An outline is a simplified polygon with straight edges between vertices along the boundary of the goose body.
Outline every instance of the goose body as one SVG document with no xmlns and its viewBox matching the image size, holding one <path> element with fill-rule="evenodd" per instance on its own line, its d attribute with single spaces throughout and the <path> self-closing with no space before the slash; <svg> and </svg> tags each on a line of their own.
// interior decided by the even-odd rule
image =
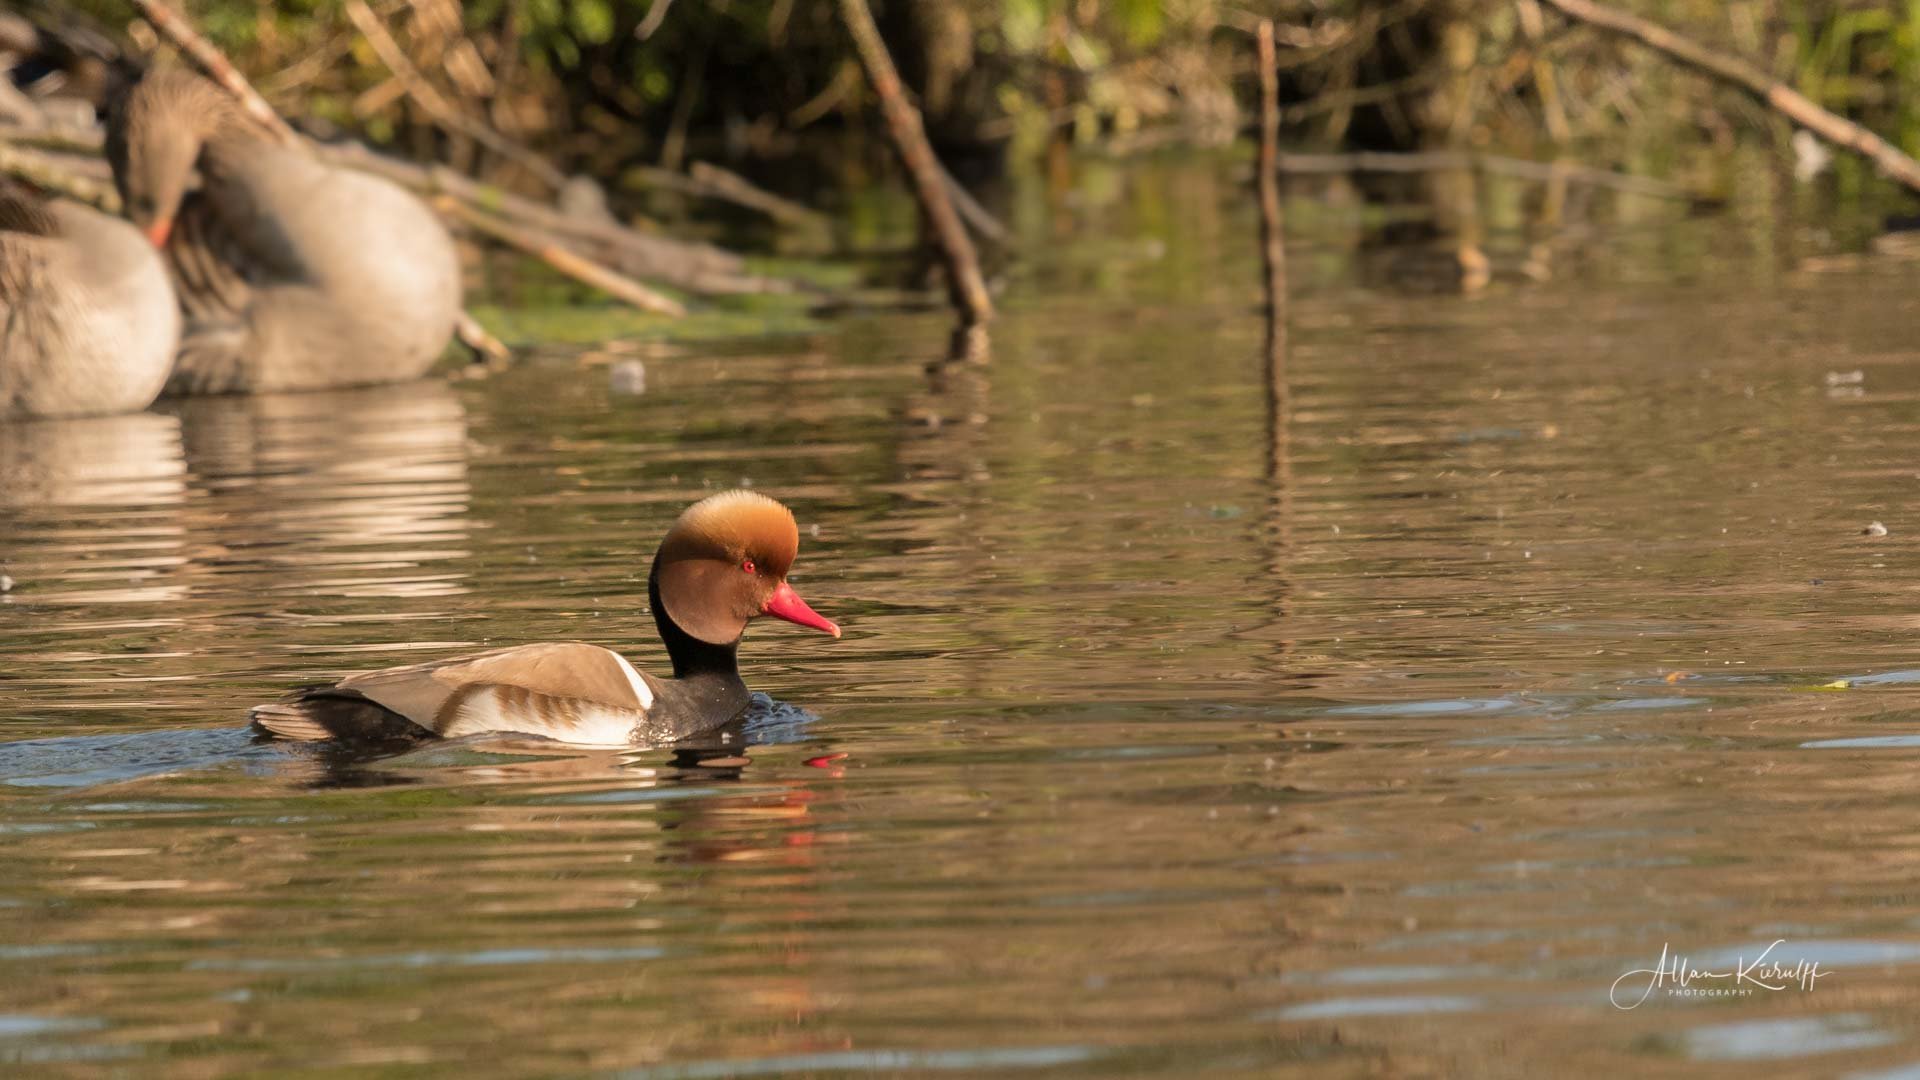
<svg viewBox="0 0 1920 1080">
<path fill-rule="evenodd" d="M 136 84 L 109 120 L 108 155 L 130 217 L 167 256 L 186 321 L 169 393 L 209 393 L 308 390 L 406 380 L 426 372 L 450 339 L 461 304 L 460 267 L 451 239 L 429 207 L 386 179 L 333 166 L 296 147 L 275 142 L 253 126 L 224 93 L 203 79 L 175 71 L 156 71 Z"/>
<path fill-rule="evenodd" d="M 797 532 L 790 511 L 770 498 L 746 492 L 729 492 L 700 501 L 684 512 L 662 542 L 648 582 L 652 612 L 673 666 L 673 679 L 642 673 L 621 654 L 600 646 L 572 641 L 519 646 L 349 676 L 336 683 L 297 690 L 284 702 L 256 707 L 250 717 L 261 730 L 287 739 L 401 743 L 495 732 L 528 734 L 585 745 L 624 745 L 670 741 L 717 729 L 744 711 L 751 696 L 737 669 L 737 647 L 748 620 L 765 614 L 839 636 L 839 627 L 812 611 L 785 579 L 797 550 Z"/>
<path fill-rule="evenodd" d="M 0 199 L 0 417 L 67 417 L 130 412 L 145 408 L 159 394 L 171 366 L 180 328 L 180 314 L 162 262 L 132 225 L 72 202 L 34 203 L 8 196 Z"/>
</svg>

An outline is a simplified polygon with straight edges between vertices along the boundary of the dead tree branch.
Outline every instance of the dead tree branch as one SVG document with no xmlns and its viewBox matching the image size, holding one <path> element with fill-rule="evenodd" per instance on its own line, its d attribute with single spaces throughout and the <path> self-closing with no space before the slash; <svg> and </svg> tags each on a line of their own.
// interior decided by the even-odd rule
<svg viewBox="0 0 1920 1080">
<path fill-rule="evenodd" d="M 945 260 L 952 304 L 967 323 L 983 323 L 992 319 L 993 307 L 971 240 L 952 204 L 943 178 L 944 172 L 926 138 L 919 111 L 906 98 L 898 72 L 882 40 L 866 0 L 840 0 L 841 13 L 872 86 L 881 103 L 891 138 L 912 180 L 918 200 Z"/>
<path fill-rule="evenodd" d="M 1269 341 L 1281 338 L 1286 314 L 1286 276 L 1282 205 L 1277 164 L 1280 117 L 1273 23 L 1263 19 L 1256 32 L 1257 61 L 1261 91 L 1260 108 L 1260 136 L 1257 155 L 1256 179 L 1260 211 L 1260 232 L 1269 323 Z"/>
<path fill-rule="evenodd" d="M 298 142 L 297 135 L 224 55 L 195 29 L 185 16 L 159 0 L 133 0 L 136 7 L 154 28 L 183 52 L 238 100 L 248 114 L 281 141 L 290 144 Z"/>
<path fill-rule="evenodd" d="M 75 159 L 66 155 L 50 154 L 0 141 L 0 172 L 25 180 L 38 187 L 91 205 L 109 213 L 120 213 L 121 201 L 109 175 L 92 174 L 79 166 L 98 159 Z"/>
<path fill-rule="evenodd" d="M 1680 63 L 1747 90 L 1774 109 L 1824 139 L 1868 158 L 1884 173 L 1911 189 L 1920 190 L 1920 164 L 1874 133 L 1823 108 L 1746 61 L 1714 51 L 1690 39 L 1640 17 L 1587 0 L 1541 0 L 1569 18 L 1629 38 Z"/>
<path fill-rule="evenodd" d="M 491 150 L 523 166 L 551 189 L 557 191 L 566 181 L 565 176 L 549 162 L 528 148 L 504 136 L 466 114 L 446 99 L 415 67 L 381 21 L 362 0 L 345 0 L 344 11 L 366 39 L 380 60 L 399 81 L 405 92 L 439 123 L 470 138 Z"/>
<path fill-rule="evenodd" d="M 473 229 L 540 259 L 556 270 L 612 297 L 642 310 L 675 317 L 685 316 L 686 310 L 683 305 L 625 276 L 584 258 L 553 239 L 495 218 L 456 199 L 443 197 L 435 201 L 440 209 Z"/>
</svg>

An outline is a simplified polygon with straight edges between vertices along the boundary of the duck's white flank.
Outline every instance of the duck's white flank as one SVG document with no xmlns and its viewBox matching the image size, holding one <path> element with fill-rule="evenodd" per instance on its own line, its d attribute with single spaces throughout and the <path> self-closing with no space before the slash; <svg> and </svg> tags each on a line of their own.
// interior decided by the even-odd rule
<svg viewBox="0 0 1920 1080">
<path fill-rule="evenodd" d="M 654 699 L 653 691 L 640 674 L 624 656 L 614 652 L 615 657 L 628 680 L 643 712 L 652 706 Z"/>
</svg>

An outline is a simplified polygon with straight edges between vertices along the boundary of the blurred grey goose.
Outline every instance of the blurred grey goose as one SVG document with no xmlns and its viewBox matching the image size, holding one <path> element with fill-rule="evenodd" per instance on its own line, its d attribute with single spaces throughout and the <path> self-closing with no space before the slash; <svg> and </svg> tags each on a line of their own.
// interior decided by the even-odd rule
<svg viewBox="0 0 1920 1080">
<path fill-rule="evenodd" d="M 110 113 L 107 152 L 129 217 L 167 257 L 187 320 L 169 393 L 212 393 L 305 390 L 400 381 L 422 375 L 450 340 L 461 303 L 460 267 L 451 240 L 442 224 L 421 200 L 385 179 L 336 167 L 269 138 L 214 83 L 181 71 L 163 68 L 141 78 Z"/>
<path fill-rule="evenodd" d="M 684 511 L 661 541 L 649 577 L 649 603 L 672 666 L 671 680 L 638 671 L 623 655 L 599 646 L 577 642 L 524 645 L 350 676 L 334 684 L 302 688 L 280 703 L 253 708 L 250 718 L 262 731 L 288 739 L 386 745 L 494 732 L 521 733 L 592 746 L 661 743 L 715 730 L 743 712 L 751 696 L 737 668 L 737 649 L 748 622 L 765 614 L 840 637 L 838 625 L 814 612 L 786 580 L 799 543 L 792 513 L 777 501 L 755 493 L 732 491 L 705 498 Z"/>
<path fill-rule="evenodd" d="M 12 194 L 0 194 L 0 418 L 84 416 L 139 411 L 154 401 L 169 373 L 180 332 L 180 312 L 163 263 L 135 228 L 125 222 L 72 202 L 41 203 Z"/>
</svg>

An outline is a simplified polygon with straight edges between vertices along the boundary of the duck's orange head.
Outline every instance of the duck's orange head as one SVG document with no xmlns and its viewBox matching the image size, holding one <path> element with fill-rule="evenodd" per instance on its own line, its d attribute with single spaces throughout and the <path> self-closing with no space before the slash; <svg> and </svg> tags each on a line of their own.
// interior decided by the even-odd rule
<svg viewBox="0 0 1920 1080">
<path fill-rule="evenodd" d="M 659 598 L 670 621 L 693 638 L 720 646 L 738 640 L 750 620 L 765 614 L 840 637 L 839 626 L 812 610 L 786 580 L 798 550 L 798 532 L 792 512 L 775 500 L 751 491 L 735 490 L 707 497 L 685 510 L 662 541 L 655 558 L 653 572 Z"/>
</svg>

